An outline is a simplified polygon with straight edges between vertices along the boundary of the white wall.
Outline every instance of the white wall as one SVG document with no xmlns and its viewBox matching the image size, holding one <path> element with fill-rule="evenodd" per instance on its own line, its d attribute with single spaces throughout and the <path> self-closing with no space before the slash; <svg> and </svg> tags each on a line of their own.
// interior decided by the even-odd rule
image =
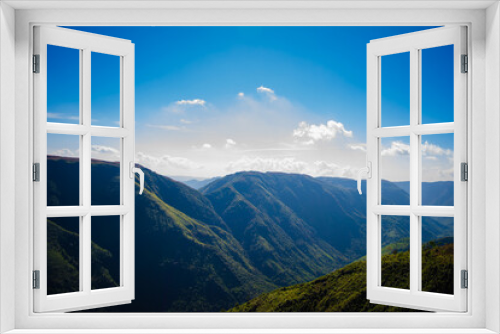
<svg viewBox="0 0 500 334">
<path fill-rule="evenodd" d="M 14 79 L 15 75 L 15 11 L 8 5 L 0 2 L 0 131 L 0 273 L 0 333 L 14 328 L 14 314 L 15 286 L 14 275 L 15 271 L 13 255 L 15 251 L 13 233 L 14 235 L 15 204 L 14 206 L 15 190 L 14 176 L 15 168 L 15 151 L 14 147 L 15 109 L 14 101 L 15 95 Z"/>
<path fill-rule="evenodd" d="M 11 272 L 17 271 L 16 325 L 21 328 L 82 328 L 86 327 L 101 328 L 132 328 L 147 327 L 164 328 L 167 323 L 170 328 L 188 326 L 206 328 L 270 327 L 270 317 L 264 316 L 249 317 L 245 316 L 223 317 L 168 315 L 168 321 L 162 317 L 119 316 L 108 322 L 106 317 L 83 315 L 79 317 L 63 317 L 56 314 L 40 317 L 28 317 L 28 310 L 32 309 L 29 286 L 32 267 L 29 262 L 30 253 L 29 242 L 31 218 L 29 211 L 31 202 L 26 194 L 30 194 L 30 115 L 29 92 L 30 32 L 29 23 L 76 22 L 80 24 L 98 24 L 103 21 L 118 24 L 191 24 L 201 22 L 219 24 L 223 22 L 244 24 L 258 24 L 270 21 L 285 24 L 292 22 L 299 24 L 364 22 L 376 24 L 380 22 L 445 22 L 451 24 L 458 22 L 473 22 L 472 36 L 474 51 L 472 55 L 474 98 L 471 103 L 474 111 L 471 128 L 473 139 L 473 152 L 477 152 L 470 173 L 474 179 L 472 221 L 474 225 L 471 278 L 481 284 L 471 293 L 473 316 L 460 317 L 447 315 L 425 319 L 416 328 L 443 325 L 454 327 L 484 327 L 483 313 L 487 312 L 487 326 L 500 333 L 499 241 L 500 201 L 500 137 L 499 133 L 500 81 L 500 36 L 499 9 L 497 3 L 488 10 L 488 21 L 484 16 L 484 11 L 436 10 L 387 11 L 381 10 L 344 11 L 340 10 L 271 10 L 263 12 L 258 10 L 240 11 L 208 10 L 102 10 L 98 11 L 86 10 L 17 10 L 17 34 L 16 128 L 12 125 L 14 115 L 12 98 L 14 94 L 13 69 L 13 10 L 0 3 L 0 40 L 2 47 L 0 54 L 0 168 L 0 245 L 0 270 L 2 274 L 0 284 L 1 301 L 0 306 L 0 333 L 13 326 L 14 299 Z M 288 326 L 303 328 L 311 323 L 318 328 L 355 326 L 359 328 L 380 327 L 399 327 L 411 318 L 379 315 L 366 317 L 363 321 L 349 316 L 337 315 L 333 321 L 331 316 L 296 316 L 277 315 L 272 325 L 279 329 Z M 19 151 L 15 155 L 16 162 L 16 220 L 14 225 L 13 201 L 14 189 L 14 162 L 13 136 Z M 488 31 L 488 66 L 484 66 L 484 28 Z M 490 258 L 495 255 L 497 261 L 484 272 L 484 253 Z M 14 236 L 13 227 L 16 226 L 16 268 L 13 262 L 13 239 L 6 235 Z M 486 90 L 484 76 L 486 71 L 488 78 Z M 488 221 L 485 217 L 486 205 L 488 209 Z M 485 128 L 489 137 L 485 141 Z M 487 253 L 483 252 L 486 243 Z"/>
<path fill-rule="evenodd" d="M 500 283 L 498 279 L 500 275 L 500 248 L 498 242 L 500 231 L 500 160 L 500 65 L 499 61 L 500 53 L 500 7 L 497 3 L 487 8 L 486 23 L 486 117 L 486 151 L 485 172 L 487 176 L 486 191 L 486 216 L 488 220 L 486 227 L 486 257 L 492 257 L 496 261 L 488 261 L 486 268 L 486 315 L 486 328 L 500 333 Z"/>
</svg>

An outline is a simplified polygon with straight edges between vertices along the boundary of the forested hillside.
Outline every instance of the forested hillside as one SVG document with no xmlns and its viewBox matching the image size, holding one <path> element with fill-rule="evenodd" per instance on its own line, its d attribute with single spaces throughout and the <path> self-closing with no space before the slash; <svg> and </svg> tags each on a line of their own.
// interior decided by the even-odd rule
<svg viewBox="0 0 500 334">
<path fill-rule="evenodd" d="M 199 191 L 143 167 L 146 177 L 145 188 L 143 196 L 136 195 L 135 245 L 136 285 L 136 297 L 132 304 L 108 308 L 104 311 L 151 312 L 215 312 L 244 303 L 260 295 L 282 287 L 310 281 L 341 268 L 365 255 L 366 247 L 365 197 L 357 193 L 355 181 L 337 178 L 314 178 L 306 175 L 275 173 L 241 172 L 214 180 Z M 78 231 L 54 220 L 49 222 L 49 290 L 56 292 L 66 291 L 65 286 L 74 284 L 77 273 L 78 254 L 75 250 Z M 93 256 L 98 260 L 93 263 L 93 285 L 113 286 L 120 279 L 116 267 L 119 257 L 119 245 L 114 238 L 117 234 L 112 224 L 106 224 L 93 216 L 92 226 Z M 78 200 L 78 188 L 73 186 L 74 174 L 78 172 L 78 161 L 72 158 L 48 157 L 48 205 L 69 205 Z M 115 163 L 92 160 L 92 205 L 119 204 L 119 165 Z M 407 235 L 409 226 L 401 223 L 398 217 L 392 217 L 383 238 L 385 246 L 398 242 Z M 451 234 L 449 223 L 429 218 L 424 242 Z M 386 199 L 396 205 L 407 194 L 401 187 L 387 182 Z"/>
<path fill-rule="evenodd" d="M 412 310 L 370 303 L 366 298 L 366 261 L 360 260 L 310 282 L 282 288 L 262 295 L 246 303 L 232 308 L 229 312 L 389 312 L 407 312 Z M 453 294 L 453 244 L 442 243 L 439 245 L 435 243 L 427 246 L 422 255 L 424 263 L 422 274 L 423 290 L 427 291 Z M 383 256 L 382 270 L 384 274 L 382 278 L 382 285 L 399 288 L 409 288 L 409 251 L 398 252 L 396 251 Z"/>
</svg>

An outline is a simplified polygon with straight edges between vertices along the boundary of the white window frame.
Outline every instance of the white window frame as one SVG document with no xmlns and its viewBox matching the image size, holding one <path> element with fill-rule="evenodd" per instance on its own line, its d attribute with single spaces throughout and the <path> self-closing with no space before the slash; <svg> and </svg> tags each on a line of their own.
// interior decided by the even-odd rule
<svg viewBox="0 0 500 334">
<path fill-rule="evenodd" d="M 34 290 L 34 312 L 73 311 L 129 303 L 134 299 L 134 286 L 135 178 L 133 172 L 135 156 L 134 64 L 134 44 L 126 40 L 57 27 L 34 26 L 34 53 L 39 56 L 39 71 L 33 75 L 34 91 L 34 162 L 39 164 L 39 181 L 33 184 L 34 202 L 34 269 L 39 271 L 39 288 Z M 80 120 L 78 124 L 74 124 L 47 122 L 47 45 L 54 45 L 78 50 L 80 62 L 79 83 L 80 99 L 79 110 Z M 79 291 L 51 295 L 47 295 L 47 219 L 58 217 L 79 217 Z M 79 136 L 79 205 L 71 206 L 47 206 L 47 134 L 61 134 Z M 119 57 L 120 65 L 120 106 L 118 127 L 94 126 L 91 121 L 91 57 L 92 51 Z M 120 264 L 120 272 L 119 287 L 91 290 L 91 236 L 92 218 L 96 216 L 119 216 Z M 93 136 L 115 138 L 120 140 L 120 205 L 91 205 L 91 142 Z"/>
<path fill-rule="evenodd" d="M 374 40 L 367 44 L 367 160 L 372 169 L 371 176 L 367 181 L 367 298 L 373 303 L 414 308 L 424 310 L 434 310 L 464 312 L 467 308 L 467 290 L 461 287 L 461 270 L 467 270 L 467 182 L 461 180 L 461 163 L 467 163 L 467 73 L 462 73 L 461 68 L 462 55 L 467 55 L 466 27 L 458 25 L 438 28 Z M 422 124 L 421 95 L 422 88 L 421 73 L 422 50 L 446 45 L 453 45 L 454 103 L 454 122 L 427 124 Z M 422 291 L 422 262 L 421 258 L 422 240 L 422 220 L 423 216 L 432 217 L 454 217 L 454 276 L 453 280 L 454 294 L 450 295 Z M 424 206 L 421 201 L 422 161 L 421 135 L 450 134 L 454 134 L 453 164 L 454 176 L 454 206 Z M 382 269 L 382 219 L 384 215 L 409 217 L 410 253 L 410 290 L 385 287 L 381 285 Z M 409 52 L 410 124 L 402 126 L 382 127 L 383 112 L 381 108 L 381 79 L 383 74 L 382 57 Z M 407 205 L 382 205 L 381 176 L 380 170 L 381 166 L 382 138 L 401 137 L 408 137 L 410 142 L 409 163 L 410 201 Z"/>
<path fill-rule="evenodd" d="M 499 221 L 500 179 L 497 166 L 500 162 L 498 126 L 500 101 L 497 93 L 500 88 L 500 14 L 497 2 L 447 1 L 422 2 L 400 1 L 396 4 L 382 1 L 365 2 L 282 2 L 278 1 L 230 4 L 214 1 L 201 3 L 155 2 L 105 2 L 83 1 L 75 4 L 39 1 L 35 2 L 9 1 L 0 4 L 0 29 L 0 93 L 2 98 L 0 104 L 0 182 L 0 213 L 2 220 L 0 241 L 1 291 L 0 315 L 2 330 L 16 329 L 16 333 L 34 332 L 38 329 L 61 329 L 65 334 L 84 327 L 97 334 L 100 329 L 129 329 L 128 333 L 145 332 L 146 328 L 166 329 L 163 332 L 173 332 L 180 327 L 202 333 L 204 329 L 220 329 L 215 332 L 246 332 L 253 328 L 255 332 L 310 332 L 339 332 L 348 328 L 350 333 L 403 332 L 443 332 L 489 333 L 500 331 L 499 263 L 498 259 L 500 239 Z M 468 132 L 472 134 L 468 143 L 470 155 L 469 214 L 471 242 L 468 246 L 470 278 L 468 293 L 469 307 L 467 313 L 402 314 L 137 314 L 34 314 L 31 285 L 32 255 L 32 201 L 26 200 L 32 192 L 31 174 L 32 138 L 32 78 L 29 74 L 33 24 L 83 25 L 368 25 L 403 25 L 427 25 L 466 24 L 469 29 L 469 42 L 470 68 L 468 101 L 469 109 Z M 15 129 L 15 147 L 5 141 L 14 135 L 9 126 Z M 7 161 L 15 160 L 15 182 L 10 180 L 14 168 Z M 8 199 L 15 188 L 15 203 Z M 125 9 L 124 6 L 134 6 L 143 10 Z M 15 211 L 9 210 L 8 204 L 14 204 Z M 492 254 L 485 261 L 485 253 Z M 19 8 L 15 12 L 9 5 Z M 6 96 L 15 95 L 15 100 Z M 4 184 L 12 186 L 7 190 Z"/>
</svg>

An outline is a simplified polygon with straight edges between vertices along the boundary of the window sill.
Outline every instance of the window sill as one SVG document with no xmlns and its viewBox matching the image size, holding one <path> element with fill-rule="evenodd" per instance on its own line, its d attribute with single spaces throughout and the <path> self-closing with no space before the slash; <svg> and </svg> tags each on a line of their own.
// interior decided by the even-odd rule
<svg viewBox="0 0 500 334">
<path fill-rule="evenodd" d="M 385 334 L 453 334 L 479 334 L 496 333 L 486 329 L 151 329 L 147 330 L 133 329 L 128 330 L 120 329 L 110 329 L 106 330 L 98 329 L 53 329 L 55 330 L 47 329 L 19 329 L 6 332 L 5 334 L 85 334 L 164 334 L 241 334 L 320 334 Z"/>
</svg>

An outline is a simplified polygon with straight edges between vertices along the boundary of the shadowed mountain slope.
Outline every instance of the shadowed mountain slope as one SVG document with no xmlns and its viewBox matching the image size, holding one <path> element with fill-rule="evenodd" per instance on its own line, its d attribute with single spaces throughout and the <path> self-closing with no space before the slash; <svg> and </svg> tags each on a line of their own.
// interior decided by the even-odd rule
<svg viewBox="0 0 500 334">
<path fill-rule="evenodd" d="M 216 312 L 233 306 L 280 287 L 309 281 L 338 269 L 365 255 L 366 242 L 365 197 L 357 194 L 355 181 L 336 178 L 313 178 L 307 175 L 247 172 L 238 173 L 215 180 L 199 191 L 143 167 L 146 176 L 145 189 L 143 196 L 136 195 L 136 230 L 135 234 L 136 298 L 131 304 L 104 309 L 98 311 L 145 312 Z M 78 205 L 79 199 L 78 179 L 79 167 L 78 160 L 73 158 L 48 157 L 48 205 Z M 96 256 L 102 259 L 100 267 L 93 268 L 93 273 L 102 273 L 103 285 L 111 286 L 120 280 L 116 276 L 120 245 L 116 241 L 116 229 L 94 217 L 92 221 L 92 240 L 99 251 Z M 92 160 L 92 205 L 108 205 L 119 204 L 119 167 L 117 163 Z M 53 223 L 51 227 L 59 237 L 51 239 L 54 251 L 48 253 L 50 257 L 62 259 L 58 270 L 53 270 L 55 291 L 65 285 L 63 276 L 74 277 L 77 252 L 63 252 L 63 244 L 76 237 L 70 233 L 79 233 Z M 384 246 L 406 236 L 408 227 L 399 224 L 396 216 L 393 220 L 395 228 L 385 240 Z M 427 240 L 442 236 L 449 228 L 439 222 L 430 220 Z M 396 203 L 404 191 L 393 184 L 392 200 Z"/>
<path fill-rule="evenodd" d="M 250 263 L 238 241 L 226 230 L 223 222 L 211 208 L 210 202 L 193 189 L 145 169 L 147 177 L 146 188 L 142 196 L 136 195 L 136 233 L 135 237 L 136 277 L 136 298 L 131 304 L 98 310 L 99 311 L 163 312 L 218 311 L 249 299 L 278 286 L 272 283 Z M 72 159 L 48 158 L 48 168 L 51 172 L 51 185 L 49 195 L 62 199 L 73 190 L 65 185 L 70 185 L 71 174 L 64 171 L 73 166 Z M 108 198 L 115 198 L 119 192 L 118 178 L 102 177 L 110 175 L 100 170 L 111 167 L 117 172 L 118 165 L 113 163 L 94 162 L 92 166 L 93 177 L 100 181 L 101 192 L 96 192 L 95 200 L 101 202 Z M 161 197 L 165 198 L 169 197 L 171 202 L 196 216 L 205 218 L 209 223 L 194 218 L 163 201 Z M 71 267 L 66 266 L 68 270 L 53 271 L 55 290 L 60 277 L 67 276 Z M 57 251 L 48 254 L 52 257 L 58 257 L 61 252 L 58 244 L 63 239 L 57 238 L 51 243 Z M 99 228 L 100 235 L 105 236 L 115 233 L 103 223 Z M 68 257 L 66 263 L 76 263 L 76 253 Z M 62 233 L 67 238 L 72 236 L 64 229 Z M 62 230 L 54 223 L 56 231 Z M 112 255 L 119 256 L 117 252 Z"/>
</svg>

